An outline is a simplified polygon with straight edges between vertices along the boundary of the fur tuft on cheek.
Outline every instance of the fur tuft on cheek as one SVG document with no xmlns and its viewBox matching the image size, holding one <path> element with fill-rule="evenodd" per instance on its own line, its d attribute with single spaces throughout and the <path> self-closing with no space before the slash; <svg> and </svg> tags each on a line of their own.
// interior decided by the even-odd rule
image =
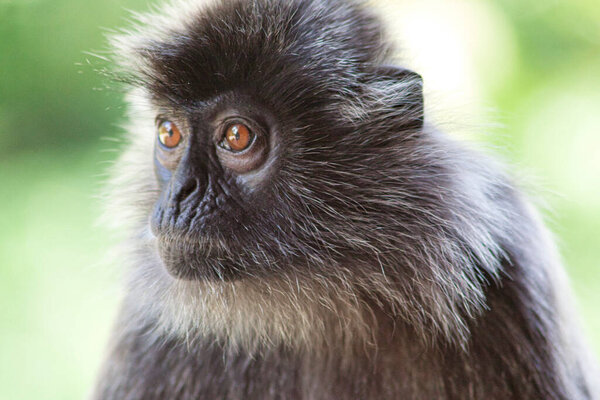
<svg viewBox="0 0 600 400">
<path fill-rule="evenodd" d="M 135 235 L 137 230 L 146 230 L 149 216 L 156 200 L 161 193 L 154 172 L 154 148 L 156 140 L 156 127 L 154 123 L 157 113 L 155 106 L 151 102 L 146 91 L 141 88 L 135 88 L 128 93 L 126 99 L 129 105 L 128 114 L 128 122 L 122 126 L 128 133 L 123 144 L 125 149 L 115 164 L 111 167 L 110 178 L 107 183 L 108 195 L 105 202 L 106 206 L 102 218 L 103 222 L 129 237 Z"/>
</svg>

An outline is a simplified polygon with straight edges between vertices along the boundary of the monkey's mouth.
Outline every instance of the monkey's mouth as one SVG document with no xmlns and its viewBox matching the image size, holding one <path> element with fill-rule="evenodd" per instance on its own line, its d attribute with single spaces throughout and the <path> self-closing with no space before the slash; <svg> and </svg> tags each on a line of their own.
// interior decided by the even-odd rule
<svg viewBox="0 0 600 400">
<path fill-rule="evenodd" d="M 238 261 L 229 253 L 218 247 L 210 244 L 206 241 L 192 240 L 185 238 L 175 238 L 161 235 L 156 237 L 158 253 L 165 268 L 170 275 L 177 279 L 186 280 L 215 280 L 228 281 L 240 279 L 244 275 Z"/>
</svg>

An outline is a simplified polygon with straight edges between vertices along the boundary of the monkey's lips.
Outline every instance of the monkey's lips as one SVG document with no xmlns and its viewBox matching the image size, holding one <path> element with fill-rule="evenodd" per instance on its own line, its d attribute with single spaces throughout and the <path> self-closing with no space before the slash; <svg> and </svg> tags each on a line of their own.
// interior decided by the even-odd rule
<svg viewBox="0 0 600 400">
<path fill-rule="evenodd" d="M 228 253 L 200 241 L 187 238 L 181 238 L 174 239 L 170 237 L 161 235 L 156 237 L 158 252 L 162 262 L 165 268 L 170 275 L 177 279 L 188 280 L 222 280 L 229 281 L 238 279 L 242 276 L 236 262 Z"/>
</svg>

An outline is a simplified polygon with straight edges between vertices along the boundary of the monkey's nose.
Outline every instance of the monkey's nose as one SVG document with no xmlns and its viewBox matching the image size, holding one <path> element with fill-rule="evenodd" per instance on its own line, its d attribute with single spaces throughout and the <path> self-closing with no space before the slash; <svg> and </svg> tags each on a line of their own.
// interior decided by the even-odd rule
<svg viewBox="0 0 600 400">
<path fill-rule="evenodd" d="M 196 216 L 200 209 L 207 191 L 208 180 L 193 176 L 183 180 L 172 179 L 171 183 L 165 192 L 162 199 L 158 201 L 155 211 L 153 221 L 159 229 L 180 230 L 186 230 L 190 227 L 190 223 Z"/>
</svg>

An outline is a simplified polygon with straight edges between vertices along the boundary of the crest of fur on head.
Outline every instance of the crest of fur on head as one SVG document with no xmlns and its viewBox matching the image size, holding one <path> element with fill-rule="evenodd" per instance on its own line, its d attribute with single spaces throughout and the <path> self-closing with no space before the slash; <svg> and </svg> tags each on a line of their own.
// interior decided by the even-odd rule
<svg viewBox="0 0 600 400">
<path fill-rule="evenodd" d="M 118 66 L 116 76 L 131 85 L 127 149 L 114 169 L 110 212 L 120 230 L 127 226 L 126 251 L 131 264 L 130 295 L 144 318 L 157 319 L 162 330 L 186 337 L 211 336 L 231 345 L 252 349 L 266 345 L 314 346 L 375 343 L 376 315 L 383 313 L 409 327 L 426 343 L 441 339 L 461 346 L 469 336 L 467 322 L 485 308 L 484 287 L 501 274 L 502 244 L 520 241 L 520 233 L 512 227 L 509 207 L 503 208 L 502 195 L 507 189 L 489 163 L 459 147 L 422 122 L 421 77 L 410 72 L 394 78 L 377 73 L 392 63 L 390 47 L 379 23 L 359 2 L 334 0 L 183 1 L 175 2 L 146 14 L 135 15 L 135 27 L 111 38 Z M 152 168 L 156 112 L 165 103 L 186 109 L 193 108 L 199 93 L 219 94 L 220 87 L 232 92 L 240 90 L 259 98 L 293 132 L 281 166 L 271 181 L 271 211 L 262 218 L 273 230 L 244 226 L 256 238 L 236 260 L 241 271 L 263 270 L 232 281 L 181 281 L 166 274 L 156 249 L 156 241 L 148 227 L 149 214 L 160 193 Z M 214 240 L 209 245 L 226 250 L 230 245 L 224 240 Z"/>
</svg>

